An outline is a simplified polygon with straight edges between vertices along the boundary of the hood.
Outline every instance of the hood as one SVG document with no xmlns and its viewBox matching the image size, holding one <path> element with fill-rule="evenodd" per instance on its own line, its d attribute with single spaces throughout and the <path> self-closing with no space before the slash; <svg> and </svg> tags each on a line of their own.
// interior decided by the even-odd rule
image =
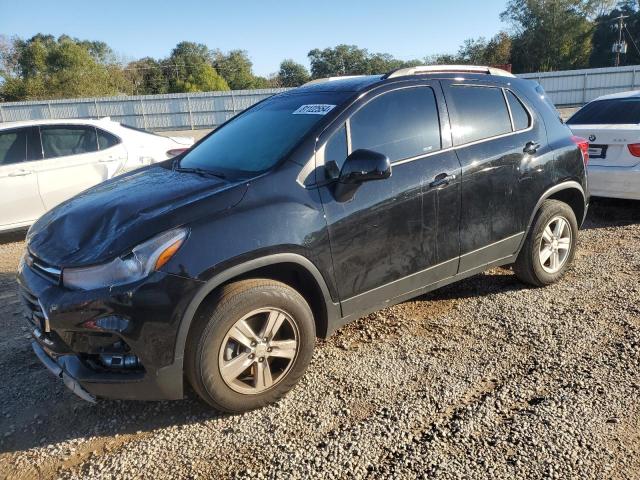
<svg viewBox="0 0 640 480">
<path fill-rule="evenodd" d="M 27 236 L 27 246 L 33 255 L 51 265 L 62 267 L 96 264 L 109 260 L 151 237 L 166 230 L 187 224 L 197 219 L 224 211 L 239 203 L 247 189 L 247 183 L 231 183 L 222 179 L 171 170 L 171 162 L 165 162 L 134 171 L 107 181 L 85 191 L 44 214 L 31 228 Z"/>
</svg>

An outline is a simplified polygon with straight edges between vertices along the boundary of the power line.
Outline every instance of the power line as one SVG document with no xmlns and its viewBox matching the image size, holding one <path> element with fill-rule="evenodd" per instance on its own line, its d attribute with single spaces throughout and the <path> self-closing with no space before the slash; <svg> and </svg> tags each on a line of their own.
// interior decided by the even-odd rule
<svg viewBox="0 0 640 480">
<path fill-rule="evenodd" d="M 624 27 L 625 31 L 626 31 L 628 36 L 631 41 L 631 42 L 639 56 L 640 56 L 640 50 L 637 45 L 632 36 L 625 23 Z"/>
</svg>

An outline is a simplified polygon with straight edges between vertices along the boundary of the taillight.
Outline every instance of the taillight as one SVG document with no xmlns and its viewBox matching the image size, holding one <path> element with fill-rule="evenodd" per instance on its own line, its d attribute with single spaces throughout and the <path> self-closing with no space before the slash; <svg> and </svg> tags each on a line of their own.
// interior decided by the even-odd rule
<svg viewBox="0 0 640 480">
<path fill-rule="evenodd" d="M 172 149 L 167 151 L 166 153 L 168 157 L 173 157 L 181 154 L 190 149 L 186 148 L 175 148 L 177 149 Z"/>
<path fill-rule="evenodd" d="M 578 146 L 582 153 L 584 165 L 587 166 L 589 159 L 589 143 L 587 139 L 581 137 L 575 136 L 570 137 L 574 143 Z"/>
<path fill-rule="evenodd" d="M 629 152 L 635 157 L 640 157 L 640 143 L 635 143 L 637 144 L 629 144 L 628 147 Z"/>
</svg>

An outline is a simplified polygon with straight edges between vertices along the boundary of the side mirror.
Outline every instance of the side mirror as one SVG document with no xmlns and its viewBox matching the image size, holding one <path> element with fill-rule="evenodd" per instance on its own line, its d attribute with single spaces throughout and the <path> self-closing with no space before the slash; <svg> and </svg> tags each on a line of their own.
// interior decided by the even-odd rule
<svg viewBox="0 0 640 480">
<path fill-rule="evenodd" d="M 391 175 L 391 166 L 389 158 L 384 154 L 365 149 L 358 149 L 350 154 L 346 159 L 343 165 L 335 187 L 334 193 L 335 199 L 342 202 L 352 199 L 356 191 L 362 183 L 374 180 L 388 179 Z"/>
</svg>

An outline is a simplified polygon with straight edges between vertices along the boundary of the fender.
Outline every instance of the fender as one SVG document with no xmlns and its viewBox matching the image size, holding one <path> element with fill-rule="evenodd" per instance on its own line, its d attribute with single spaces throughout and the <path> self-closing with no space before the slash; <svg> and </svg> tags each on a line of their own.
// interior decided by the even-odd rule
<svg viewBox="0 0 640 480">
<path fill-rule="evenodd" d="M 577 181 L 571 180 L 572 181 L 567 181 L 557 184 L 545 191 L 536 204 L 531 214 L 527 225 L 526 232 L 528 233 L 533 223 L 536 214 L 544 201 L 546 200 L 556 193 L 564 190 L 573 189 L 577 190 L 581 193 L 585 206 L 584 214 L 582 219 L 577 219 L 580 226 L 586 217 L 588 204 L 586 202 L 586 196 L 583 187 Z M 525 234 L 517 251 L 519 252 L 527 238 Z"/>
<path fill-rule="evenodd" d="M 302 255 L 291 253 L 278 253 L 251 260 L 231 267 L 221 272 L 203 284 L 203 285 L 190 302 L 184 314 L 178 330 L 174 355 L 174 365 L 182 371 L 185 347 L 189 331 L 196 312 L 204 299 L 215 289 L 227 281 L 243 274 L 262 267 L 283 263 L 294 263 L 302 267 L 310 273 L 320 287 L 325 303 L 329 328 L 334 323 L 341 317 L 340 305 L 333 303 L 326 283 L 321 273 L 311 261 Z"/>
</svg>

